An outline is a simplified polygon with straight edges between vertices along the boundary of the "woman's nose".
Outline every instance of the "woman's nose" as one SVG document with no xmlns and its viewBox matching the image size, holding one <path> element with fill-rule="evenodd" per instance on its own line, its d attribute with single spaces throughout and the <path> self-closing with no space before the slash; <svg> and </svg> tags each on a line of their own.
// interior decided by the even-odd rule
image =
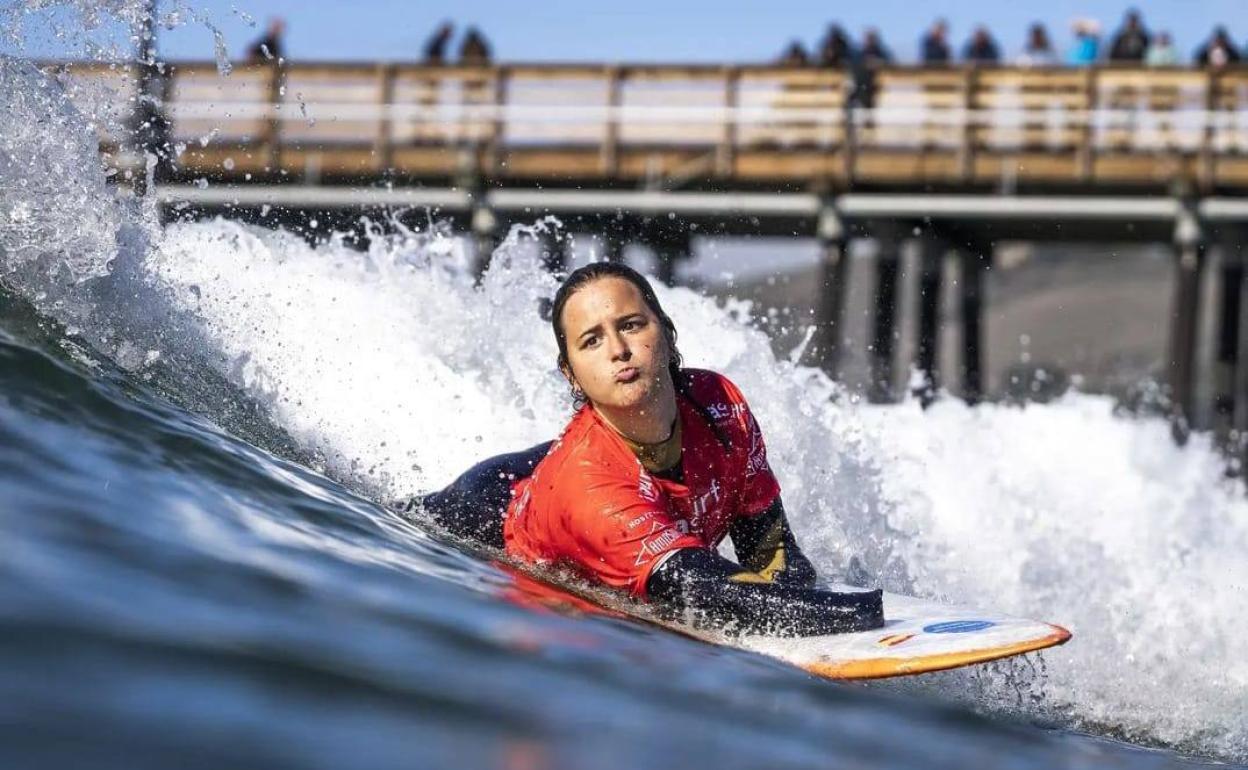
<svg viewBox="0 0 1248 770">
<path fill-rule="evenodd" d="M 622 335 L 618 334 L 613 334 L 608 337 L 608 343 L 610 347 L 610 353 L 612 360 L 628 360 L 631 356 L 631 351 L 626 341 Z"/>
</svg>

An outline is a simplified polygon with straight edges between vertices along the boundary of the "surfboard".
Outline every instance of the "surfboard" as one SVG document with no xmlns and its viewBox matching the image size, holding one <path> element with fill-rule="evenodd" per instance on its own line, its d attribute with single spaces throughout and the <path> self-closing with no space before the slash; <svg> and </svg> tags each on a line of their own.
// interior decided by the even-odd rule
<svg viewBox="0 0 1248 770">
<path fill-rule="evenodd" d="M 841 680 L 863 680 L 929 673 L 997 660 L 1061 645 L 1072 637 L 1064 627 L 1045 622 L 936 602 L 888 592 L 883 593 L 885 625 L 869 631 L 806 637 L 781 637 L 749 634 L 736 636 L 657 619 L 624 604 L 601 605 L 593 593 L 556 585 L 510 566 L 495 562 L 513 576 L 510 598 L 529 605 L 558 611 L 625 617 L 657 625 L 704 642 L 744 650 L 779 659 L 820 677 Z M 832 583 L 828 590 L 852 592 L 864 589 Z"/>
</svg>

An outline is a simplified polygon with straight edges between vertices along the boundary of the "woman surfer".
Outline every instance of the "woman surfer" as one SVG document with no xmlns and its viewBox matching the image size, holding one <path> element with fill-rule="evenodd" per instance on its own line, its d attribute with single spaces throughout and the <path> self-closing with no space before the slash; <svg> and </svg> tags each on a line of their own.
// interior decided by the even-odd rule
<svg viewBox="0 0 1248 770">
<path fill-rule="evenodd" d="M 784 513 L 779 486 L 768 464 L 762 434 L 742 394 L 727 378 L 711 371 L 682 368 L 675 328 L 643 275 L 616 263 L 595 263 L 571 272 L 555 295 L 551 320 L 559 352 L 558 367 L 571 385 L 578 409 L 558 440 L 480 463 L 443 490 L 413 501 L 453 533 L 504 549 L 511 558 L 532 564 L 568 566 L 591 580 L 678 610 L 692 610 L 701 621 L 746 632 L 803 635 L 870 629 L 883 624 L 880 591 L 837 593 L 815 589 L 815 570 L 798 547 Z M 720 556 L 715 549 L 725 536 L 731 537 L 739 564 Z"/>
</svg>

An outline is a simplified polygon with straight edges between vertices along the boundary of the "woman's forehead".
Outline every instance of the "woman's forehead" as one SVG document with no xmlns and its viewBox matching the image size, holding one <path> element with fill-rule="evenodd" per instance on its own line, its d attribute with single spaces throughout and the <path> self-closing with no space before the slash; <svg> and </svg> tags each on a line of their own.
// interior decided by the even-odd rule
<svg viewBox="0 0 1248 770">
<path fill-rule="evenodd" d="M 646 305 L 641 293 L 631 281 L 613 276 L 608 276 L 590 282 L 572 294 L 564 308 L 564 319 L 566 323 L 593 325 L 604 319 L 645 310 Z"/>
</svg>

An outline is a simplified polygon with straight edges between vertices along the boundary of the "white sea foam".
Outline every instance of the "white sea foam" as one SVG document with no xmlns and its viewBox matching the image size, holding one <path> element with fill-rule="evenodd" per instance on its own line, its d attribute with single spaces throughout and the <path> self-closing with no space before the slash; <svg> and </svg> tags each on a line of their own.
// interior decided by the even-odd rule
<svg viewBox="0 0 1248 770">
<path fill-rule="evenodd" d="M 680 346 L 688 364 L 720 370 L 741 385 L 759 415 L 796 529 L 823 571 L 840 572 L 853 554 L 888 588 L 1062 622 L 1076 633 L 1073 643 L 1045 654 L 1048 674 L 1038 703 L 1027 699 L 1024 710 L 1225 755 L 1248 753 L 1248 727 L 1242 720 L 1248 677 L 1239 628 L 1248 612 L 1248 503 L 1204 435 L 1179 449 L 1162 420 L 1117 416 L 1108 398 L 1073 394 L 1049 405 L 969 407 L 947 398 L 925 412 L 913 401 L 895 406 L 862 406 L 817 372 L 777 361 L 764 337 L 731 311 L 689 290 L 659 288 L 659 296 L 680 329 Z M 556 283 L 519 249 L 496 264 L 475 289 L 454 240 L 410 234 L 379 243 L 366 255 L 332 242 L 314 249 L 290 235 L 219 221 L 171 227 L 161 248 L 151 253 L 150 268 L 195 313 L 232 365 L 236 382 L 270 402 L 278 420 L 301 441 L 325 454 L 331 470 L 394 496 L 436 487 L 487 454 L 518 449 L 554 435 L 570 415 L 567 391 L 553 365 L 554 343 L 537 305 Z M 965 695 L 991 699 L 1000 694 L 980 684 Z"/>
</svg>

